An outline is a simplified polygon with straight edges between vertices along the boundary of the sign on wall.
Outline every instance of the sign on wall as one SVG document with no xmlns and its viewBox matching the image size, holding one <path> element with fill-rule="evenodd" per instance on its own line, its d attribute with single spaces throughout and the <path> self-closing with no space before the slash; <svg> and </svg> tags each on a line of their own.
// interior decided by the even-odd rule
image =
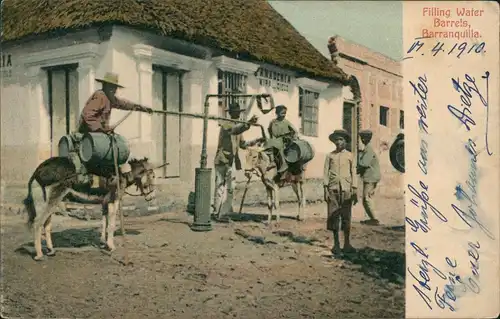
<svg viewBox="0 0 500 319">
<path fill-rule="evenodd" d="M 12 75 L 12 55 L 10 54 L 3 54 L 1 55 L 0 66 L 0 73 L 1 77 L 6 78 L 10 78 Z"/>
</svg>

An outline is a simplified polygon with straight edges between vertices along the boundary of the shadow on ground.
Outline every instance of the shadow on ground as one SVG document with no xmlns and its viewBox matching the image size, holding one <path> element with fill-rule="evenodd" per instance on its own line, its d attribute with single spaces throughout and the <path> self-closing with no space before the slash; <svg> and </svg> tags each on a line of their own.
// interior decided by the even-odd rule
<svg viewBox="0 0 500 319">
<path fill-rule="evenodd" d="M 386 229 L 396 231 L 405 232 L 405 225 L 399 225 L 397 226 L 392 226 L 386 227 Z"/>
<path fill-rule="evenodd" d="M 405 254 L 399 252 L 389 251 L 366 247 L 358 250 L 355 253 L 343 255 L 343 259 L 361 267 L 358 270 L 371 277 L 379 279 L 385 279 L 394 284 L 403 285 L 405 281 Z"/>
<path fill-rule="evenodd" d="M 308 237 L 299 235 L 295 235 L 293 232 L 284 230 L 278 230 L 273 232 L 273 234 L 281 237 L 285 237 L 289 240 L 295 243 L 311 245 L 313 245 L 317 242 L 320 242 L 320 240 L 316 238 L 312 237 Z"/>
<path fill-rule="evenodd" d="M 187 221 L 173 218 L 162 218 L 157 221 L 166 222 L 177 224 L 183 224 L 189 226 L 191 226 L 191 223 Z"/>
<path fill-rule="evenodd" d="M 268 216 L 267 214 L 247 213 L 235 213 L 233 214 L 229 214 L 228 217 L 234 222 L 256 222 L 258 223 L 263 222 L 268 220 Z M 295 220 L 295 217 L 287 216 L 280 216 L 280 219 L 288 219 Z M 276 220 L 276 215 L 274 215 L 273 217 L 272 215 L 272 220 Z"/>
<path fill-rule="evenodd" d="M 55 249 L 62 248 L 78 248 L 92 246 L 98 246 L 100 241 L 100 228 L 81 228 L 79 229 L 69 229 L 58 232 L 53 232 L 51 235 L 54 247 Z M 34 246 L 34 242 L 29 242 L 22 245 L 18 248 L 15 251 L 21 254 L 31 254 Z M 136 230 L 126 230 L 126 235 L 137 235 L 141 233 Z M 121 236 L 121 230 L 115 231 L 115 236 Z"/>
</svg>

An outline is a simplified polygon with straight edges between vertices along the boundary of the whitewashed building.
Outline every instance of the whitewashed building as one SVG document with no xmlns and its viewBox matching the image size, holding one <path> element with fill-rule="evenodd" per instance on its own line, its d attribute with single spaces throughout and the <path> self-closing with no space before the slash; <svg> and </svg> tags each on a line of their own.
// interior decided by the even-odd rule
<svg viewBox="0 0 500 319">
<path fill-rule="evenodd" d="M 109 72 L 117 73 L 123 88 L 116 95 L 153 108 L 202 114 L 205 95 L 224 92 L 271 93 L 276 103 L 288 106 L 288 118 L 315 147 L 316 157 L 308 166 L 308 178 L 321 178 L 325 153 L 333 149 L 327 135 L 342 125 L 343 100 L 352 98 L 347 75 L 319 52 L 266 2 L 255 0 L 217 1 L 209 9 L 203 1 L 194 1 L 189 5 L 181 1 L 137 1 L 132 8 L 110 5 L 105 1 L 48 1 L 46 7 L 33 8 L 30 1 L 4 1 L 4 22 L 2 38 L 1 145 L 1 175 L 7 183 L 26 183 L 33 169 L 42 161 L 57 154 L 57 145 L 60 137 L 76 129 L 80 113 L 87 99 L 101 85 L 94 80 Z M 202 137 L 202 120 L 187 118 L 136 113 L 116 129 L 130 141 L 132 157 L 148 156 L 158 163 L 167 161 L 171 164 L 160 173 L 160 182 L 188 192 L 194 183 L 194 169 L 199 165 Z M 208 166 L 212 166 L 217 140 L 218 122 L 210 121 L 208 131 Z M 209 111 L 215 115 L 222 114 L 227 101 L 212 99 Z M 255 105 L 251 114 L 257 114 L 265 128 L 274 116 L 274 111 L 264 116 Z M 246 140 L 258 137 L 261 133 L 256 127 L 244 134 Z M 125 111 L 113 110 L 111 122 L 115 122 L 125 115 Z"/>
</svg>

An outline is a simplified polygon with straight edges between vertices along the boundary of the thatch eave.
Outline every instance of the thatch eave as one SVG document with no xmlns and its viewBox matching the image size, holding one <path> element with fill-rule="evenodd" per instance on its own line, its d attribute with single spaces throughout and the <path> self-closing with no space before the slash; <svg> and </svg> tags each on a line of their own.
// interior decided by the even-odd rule
<svg viewBox="0 0 500 319">
<path fill-rule="evenodd" d="M 221 50 L 231 56 L 243 56 L 253 61 L 260 61 L 272 64 L 282 68 L 304 72 L 314 77 L 320 77 L 343 82 L 347 75 L 319 52 L 282 16 L 264 0 L 192 0 L 188 2 L 183 0 L 151 0 L 139 2 L 135 0 L 108 1 L 100 0 L 4 0 L 3 5 L 4 19 L 2 45 L 6 45 L 18 40 L 41 37 L 45 34 L 54 34 L 61 35 L 95 26 L 108 25 L 121 25 L 137 29 L 152 31 L 161 36 L 175 38 L 204 47 Z"/>
</svg>

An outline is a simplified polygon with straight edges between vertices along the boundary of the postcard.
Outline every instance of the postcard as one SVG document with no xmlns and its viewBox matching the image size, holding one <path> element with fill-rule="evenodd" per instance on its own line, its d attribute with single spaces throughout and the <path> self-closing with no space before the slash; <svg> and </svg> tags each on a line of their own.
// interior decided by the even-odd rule
<svg viewBox="0 0 500 319">
<path fill-rule="evenodd" d="M 0 74 L 1 78 L 0 239 L 2 288 L 0 298 L 2 318 L 232 318 L 251 319 L 296 318 L 491 318 L 499 315 L 499 73 L 498 6 L 495 2 L 420 1 L 116 0 L 6 0 L 2 2 Z"/>
</svg>

